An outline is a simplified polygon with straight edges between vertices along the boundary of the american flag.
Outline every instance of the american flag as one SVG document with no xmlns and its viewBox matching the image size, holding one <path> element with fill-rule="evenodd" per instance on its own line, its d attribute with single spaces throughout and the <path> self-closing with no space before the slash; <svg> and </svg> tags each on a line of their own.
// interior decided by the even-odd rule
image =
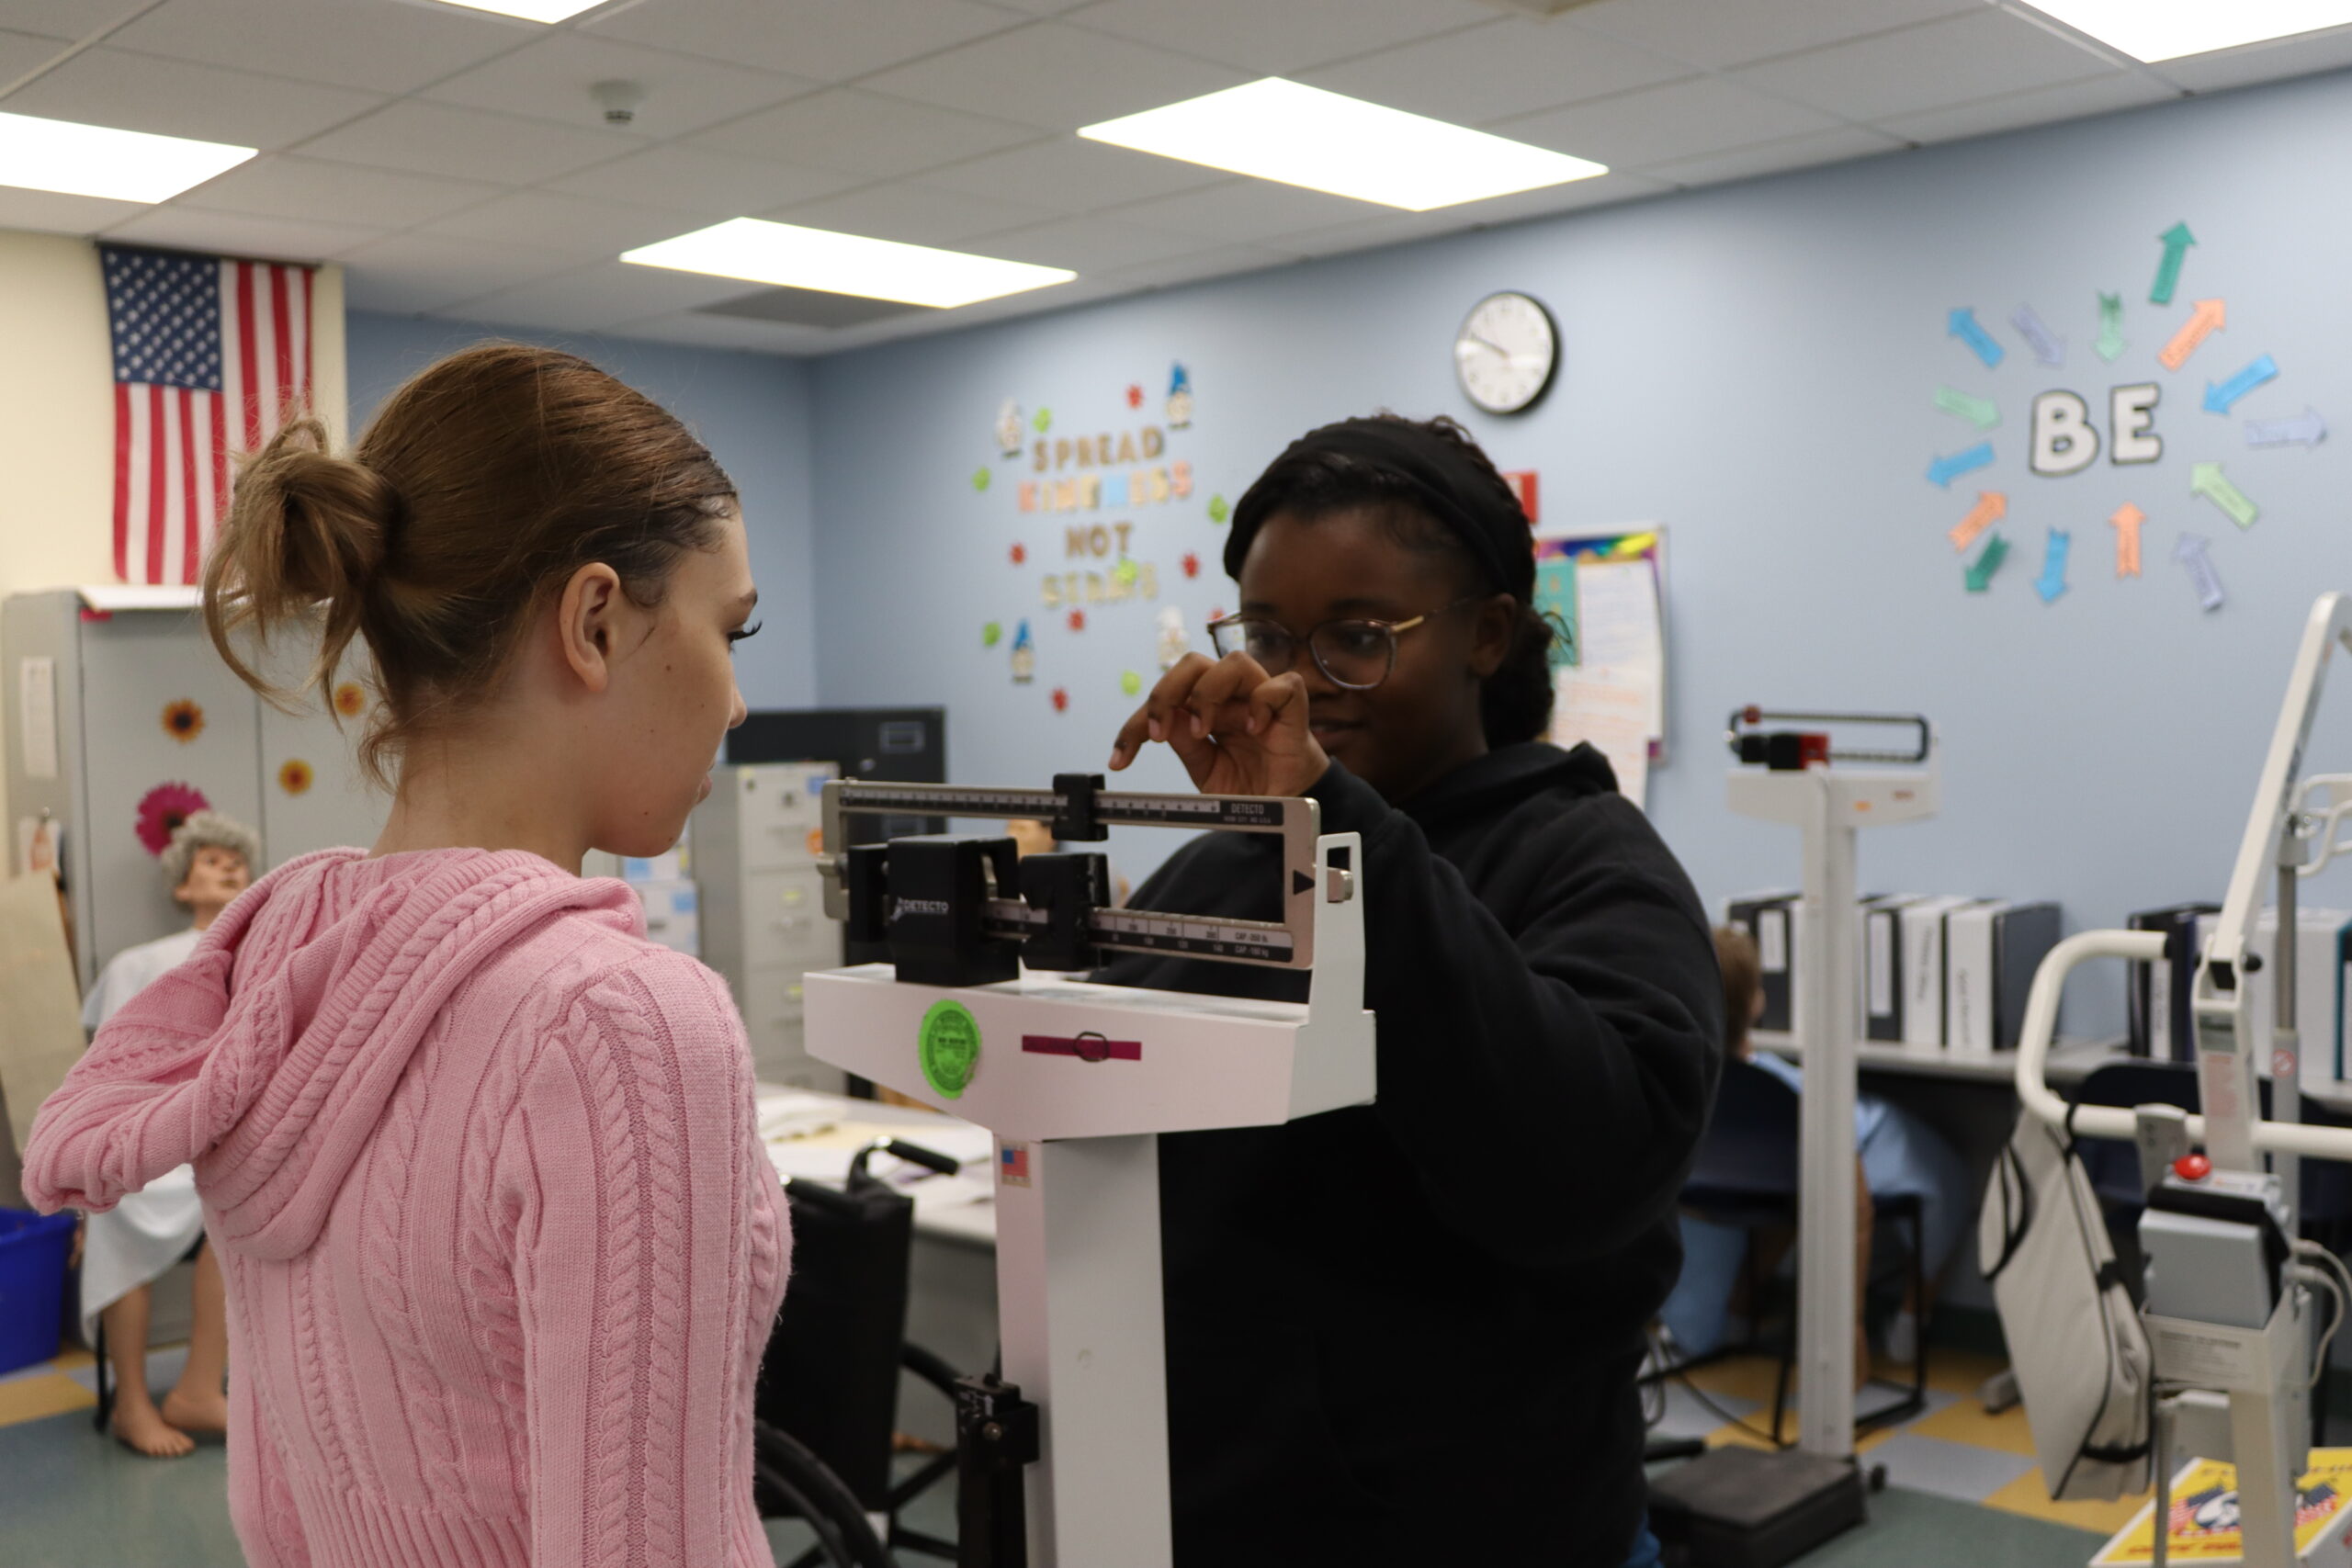
<svg viewBox="0 0 2352 1568">
<path fill-rule="evenodd" d="M 116 573 L 126 582 L 194 584 L 229 494 L 232 453 L 257 449 L 294 409 L 307 409 L 311 400 L 312 270 L 305 266 L 101 245 L 113 354 L 116 423 L 113 537 Z"/>
</svg>

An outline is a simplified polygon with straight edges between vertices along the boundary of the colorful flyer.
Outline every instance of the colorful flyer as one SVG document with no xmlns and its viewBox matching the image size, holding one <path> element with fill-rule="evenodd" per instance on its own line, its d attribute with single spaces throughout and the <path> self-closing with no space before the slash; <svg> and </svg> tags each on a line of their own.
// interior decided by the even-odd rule
<svg viewBox="0 0 2352 1568">
<path fill-rule="evenodd" d="M 2234 1467 L 2223 1461 L 2192 1460 L 2176 1474 L 2172 1486 L 2167 1552 L 2172 1562 L 2210 1564 L 2240 1562 L 2242 1549 Z M 2352 1496 L 2352 1449 L 2312 1449 L 2299 1490 L 2296 1527 L 2297 1554 L 2307 1554 L 2344 1516 L 2347 1496 Z M 2091 1560 L 2091 1568 L 2118 1568 L 2154 1563 L 2153 1500 Z"/>
</svg>

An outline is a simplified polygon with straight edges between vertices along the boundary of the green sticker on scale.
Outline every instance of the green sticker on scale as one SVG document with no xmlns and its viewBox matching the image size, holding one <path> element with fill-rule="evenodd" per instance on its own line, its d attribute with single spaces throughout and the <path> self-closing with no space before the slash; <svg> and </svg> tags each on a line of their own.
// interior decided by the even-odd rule
<svg viewBox="0 0 2352 1568">
<path fill-rule="evenodd" d="M 982 1039 L 976 1020 L 967 1009 L 955 1000 L 944 999 L 933 1004 L 924 1015 L 919 1032 L 919 1061 L 927 1082 L 935 1092 L 949 1100 L 959 1098 L 973 1077 L 981 1053 Z"/>
</svg>

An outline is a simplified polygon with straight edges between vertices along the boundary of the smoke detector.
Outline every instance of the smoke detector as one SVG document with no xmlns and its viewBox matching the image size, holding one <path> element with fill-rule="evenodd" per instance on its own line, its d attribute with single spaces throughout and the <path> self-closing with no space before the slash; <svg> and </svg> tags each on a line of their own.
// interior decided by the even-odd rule
<svg viewBox="0 0 2352 1568">
<path fill-rule="evenodd" d="M 605 124 L 625 126 L 634 122 L 637 110 L 647 98 L 647 90 L 641 83 L 627 80 L 608 80 L 593 84 L 589 89 L 590 96 L 598 106 Z"/>
</svg>

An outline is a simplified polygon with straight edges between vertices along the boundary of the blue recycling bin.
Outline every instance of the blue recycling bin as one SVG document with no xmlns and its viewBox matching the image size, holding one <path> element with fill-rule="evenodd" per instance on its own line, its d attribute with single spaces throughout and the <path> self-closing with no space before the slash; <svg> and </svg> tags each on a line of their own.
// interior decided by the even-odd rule
<svg viewBox="0 0 2352 1568">
<path fill-rule="evenodd" d="M 51 1358 L 58 1353 L 63 1324 L 65 1276 L 76 1220 L 70 1212 L 48 1217 L 26 1211 L 0 1208 L 0 1375 Z"/>
</svg>

